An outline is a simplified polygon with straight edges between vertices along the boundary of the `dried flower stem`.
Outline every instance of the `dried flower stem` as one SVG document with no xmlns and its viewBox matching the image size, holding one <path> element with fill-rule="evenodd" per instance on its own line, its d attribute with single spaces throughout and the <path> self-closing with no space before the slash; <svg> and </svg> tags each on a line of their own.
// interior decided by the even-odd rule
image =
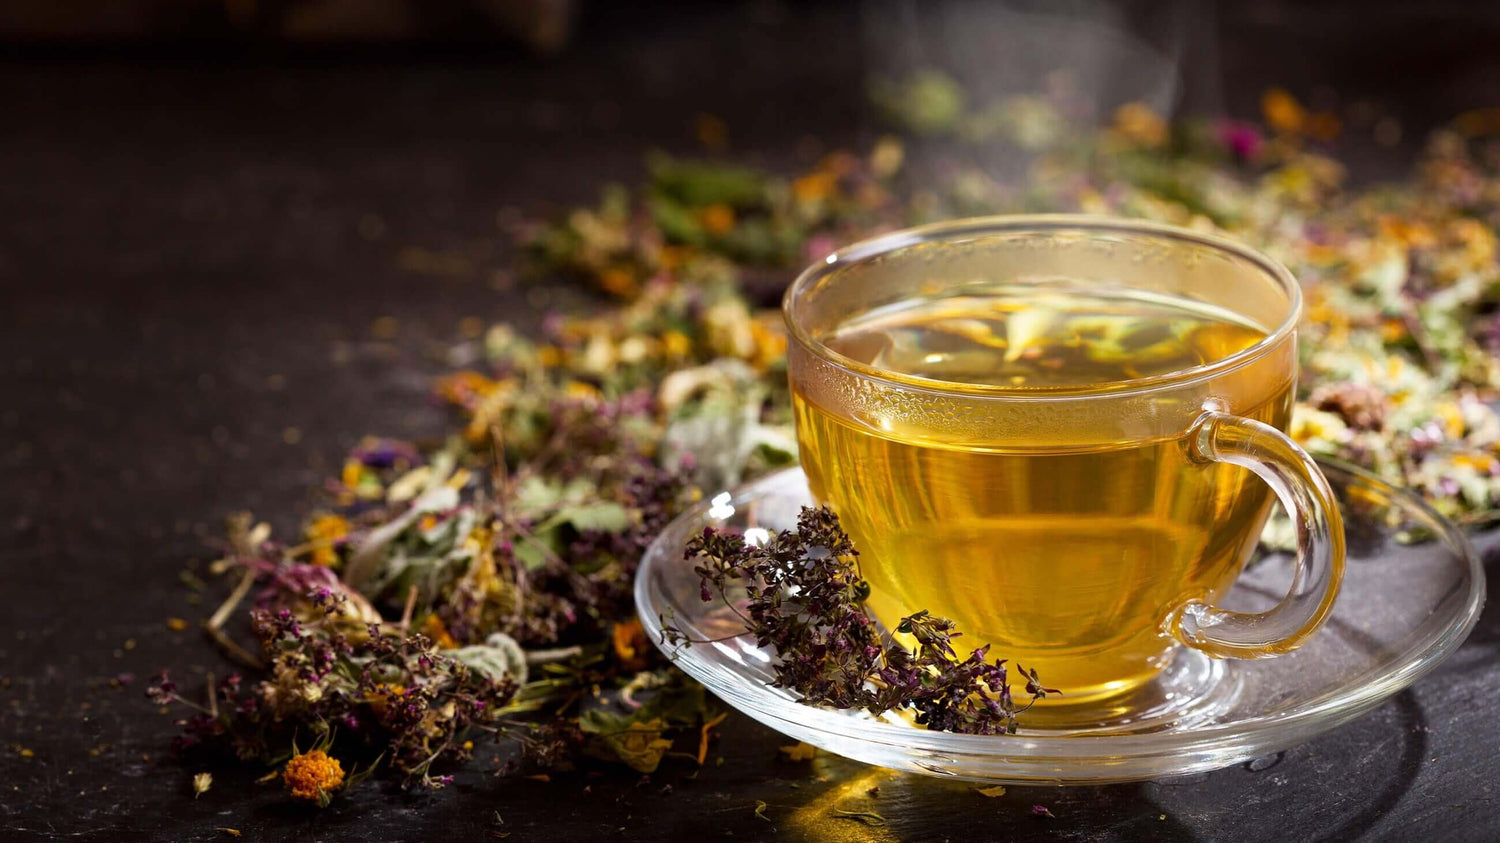
<svg viewBox="0 0 1500 843">
<path fill-rule="evenodd" d="M 525 653 L 527 665 L 538 665 L 566 661 L 582 654 L 584 648 L 576 645 L 567 647 L 539 650 L 530 650 Z"/>
<path fill-rule="evenodd" d="M 415 585 L 411 585 L 408 589 L 407 597 L 399 624 L 398 624 L 403 634 L 409 633 L 411 621 L 413 617 L 418 594 L 418 590 Z"/>
<path fill-rule="evenodd" d="M 245 666 L 257 670 L 264 670 L 266 666 L 265 662 L 233 640 L 222 628 L 235 608 L 241 603 L 253 585 L 256 578 L 256 571 L 252 568 L 246 567 L 239 582 L 215 612 L 203 625 L 204 632 L 231 658 Z"/>
</svg>

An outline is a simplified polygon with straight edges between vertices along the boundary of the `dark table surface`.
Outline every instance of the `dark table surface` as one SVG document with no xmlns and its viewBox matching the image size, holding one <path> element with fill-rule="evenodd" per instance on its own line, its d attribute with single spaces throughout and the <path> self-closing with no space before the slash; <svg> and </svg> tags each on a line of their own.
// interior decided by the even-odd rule
<svg viewBox="0 0 1500 843">
<path fill-rule="evenodd" d="M 116 50 L 25 48 L 0 67 L 0 738 L 0 837 L 225 839 L 224 826 L 253 839 L 473 839 L 497 831 L 521 839 L 744 837 L 957 840 L 1047 836 L 1063 839 L 1494 839 L 1500 828 L 1496 797 L 1500 626 L 1491 612 L 1451 663 L 1368 716 L 1272 759 L 1176 781 L 977 796 L 970 788 L 823 757 L 808 765 L 778 760 L 783 738 L 737 715 L 723 726 L 722 765 L 638 775 L 563 775 L 549 783 L 494 777 L 477 768 L 437 794 L 370 785 L 321 812 L 296 806 L 244 769 L 216 767 L 213 790 L 194 800 L 186 767 L 167 750 L 175 728 L 140 696 L 145 677 L 167 665 L 183 678 L 225 666 L 195 631 L 171 631 L 167 617 L 202 618 L 210 608 L 178 581 L 231 511 L 249 508 L 286 531 L 314 504 L 311 491 L 362 433 L 418 436 L 442 430 L 443 418 L 426 393 L 465 317 L 528 323 L 569 291 L 518 292 L 507 285 L 510 246 L 500 221 L 593 199 L 603 181 L 638 179 L 645 149 L 692 150 L 691 117 L 702 110 L 726 118 L 737 155 L 774 167 L 794 167 L 821 148 L 866 142 L 875 130 L 862 94 L 866 73 L 946 58 L 944 43 L 962 41 L 976 3 L 908 16 L 911 6 L 754 4 L 593 10 L 568 52 L 542 61 L 505 46 L 309 52 L 240 44 Z M 1257 4 L 1176 16 L 1139 2 L 1111 8 L 1118 23 L 1170 34 L 1150 42 L 1180 59 L 1182 84 L 1153 90 L 1188 107 L 1250 112 L 1260 89 L 1280 82 L 1308 98 L 1369 99 L 1401 119 L 1407 131 L 1395 150 L 1349 142 L 1362 178 L 1397 173 L 1433 120 L 1500 98 L 1500 64 L 1492 57 L 1500 16 L 1450 4 Z M 885 829 L 825 819 L 833 807 L 869 808 L 863 791 L 878 783 Z M 394 336 L 371 331 L 382 316 L 396 319 Z M 125 672 L 137 680 L 121 690 L 108 681 Z M 1057 819 L 1031 818 L 1039 802 Z"/>
</svg>

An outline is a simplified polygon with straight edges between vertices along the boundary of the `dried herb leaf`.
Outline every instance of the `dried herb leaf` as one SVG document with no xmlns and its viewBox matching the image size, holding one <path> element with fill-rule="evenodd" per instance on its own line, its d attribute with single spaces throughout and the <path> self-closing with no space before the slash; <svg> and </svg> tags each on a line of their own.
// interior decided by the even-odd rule
<svg viewBox="0 0 1500 843">
<path fill-rule="evenodd" d="M 830 816 L 834 818 L 855 821 L 871 827 L 883 827 L 888 825 L 887 819 L 877 813 L 865 811 L 850 811 L 835 809 Z"/>
<path fill-rule="evenodd" d="M 581 716 L 579 726 L 585 734 L 593 737 L 596 754 L 619 760 L 641 773 L 654 773 L 665 753 L 671 749 L 672 741 L 662 737 L 668 726 L 664 720 L 657 718 L 642 720 L 601 709 L 590 709 Z"/>
<path fill-rule="evenodd" d="M 795 762 L 808 761 L 814 758 L 817 754 L 817 748 L 804 742 L 800 742 L 794 745 L 780 747 L 779 751 L 786 756 L 788 760 Z"/>
</svg>

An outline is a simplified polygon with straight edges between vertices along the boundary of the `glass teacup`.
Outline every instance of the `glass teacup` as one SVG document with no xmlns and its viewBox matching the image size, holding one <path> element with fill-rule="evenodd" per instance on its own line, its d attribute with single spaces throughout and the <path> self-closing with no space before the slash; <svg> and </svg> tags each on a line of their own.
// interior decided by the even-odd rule
<svg viewBox="0 0 1500 843">
<path fill-rule="evenodd" d="M 1308 455 L 1285 435 L 1295 391 L 1299 287 L 1285 267 L 1229 240 L 1161 225 L 1104 218 L 1043 216 L 966 220 L 891 234 L 841 250 L 803 273 L 788 291 L 783 305 L 792 338 L 789 367 L 802 465 L 814 497 L 835 507 L 858 549 L 874 615 L 888 627 L 917 609 L 952 618 L 965 636 L 961 642 L 1034 668 L 1072 704 L 1128 693 L 1158 675 L 1181 643 L 1217 657 L 1260 658 L 1290 651 L 1315 631 L 1334 603 L 1344 561 L 1342 522 L 1326 482 Z M 1297 527 L 1298 552 L 1289 595 L 1269 612 L 1247 614 L 1215 609 L 1254 549 L 1275 491 Z"/>
</svg>

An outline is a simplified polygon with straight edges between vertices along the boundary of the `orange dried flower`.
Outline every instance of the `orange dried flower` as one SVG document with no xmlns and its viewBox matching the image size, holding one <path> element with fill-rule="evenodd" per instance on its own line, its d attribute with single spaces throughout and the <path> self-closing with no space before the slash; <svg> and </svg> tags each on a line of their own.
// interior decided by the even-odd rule
<svg viewBox="0 0 1500 843">
<path fill-rule="evenodd" d="M 285 766 L 281 777 L 293 798 L 326 804 L 330 794 L 344 783 L 344 772 L 339 761 L 329 756 L 321 749 L 293 756 Z"/>
<path fill-rule="evenodd" d="M 306 526 L 305 537 L 312 546 L 311 555 L 312 564 L 325 567 L 336 566 L 339 560 L 336 544 L 348 535 L 350 526 L 348 521 L 340 516 L 332 514 L 324 514 L 316 517 Z"/>
<path fill-rule="evenodd" d="M 639 293 L 639 284 L 634 274 L 630 270 L 619 268 L 608 268 L 598 274 L 598 285 L 607 292 L 622 298 L 632 298 Z"/>
<path fill-rule="evenodd" d="M 1130 141 L 1146 147 L 1160 147 L 1168 141 L 1170 134 L 1170 129 L 1166 121 L 1145 103 L 1136 101 L 1120 106 L 1114 114 L 1114 129 Z"/>
<path fill-rule="evenodd" d="M 1271 88 L 1264 92 L 1261 99 L 1262 112 L 1267 124 L 1274 130 L 1281 133 L 1295 134 L 1302 130 L 1307 113 L 1293 95 L 1281 88 Z"/>
<path fill-rule="evenodd" d="M 720 203 L 706 206 L 698 212 L 699 219 L 706 231 L 711 235 L 720 236 L 727 234 L 733 229 L 736 223 L 736 217 L 733 208 L 725 204 Z"/>
<path fill-rule="evenodd" d="M 438 378 L 434 387 L 436 394 L 445 401 L 456 406 L 467 407 L 475 406 L 480 400 L 502 388 L 500 383 L 478 372 L 465 370 Z"/>
<path fill-rule="evenodd" d="M 798 201 L 804 203 L 811 203 L 824 201 L 833 195 L 837 187 L 837 174 L 826 171 L 815 171 L 794 180 L 792 187 L 794 198 Z"/>
<path fill-rule="evenodd" d="M 453 637 L 440 617 L 435 614 L 428 614 L 424 622 L 422 630 L 433 642 L 436 647 L 441 650 L 455 649 L 461 645 Z"/>
<path fill-rule="evenodd" d="M 650 646 L 640 622 L 637 618 L 630 618 L 627 622 L 613 624 L 612 633 L 612 642 L 614 651 L 621 664 L 628 669 L 637 670 L 643 669 L 646 663 L 645 656 Z"/>
</svg>

